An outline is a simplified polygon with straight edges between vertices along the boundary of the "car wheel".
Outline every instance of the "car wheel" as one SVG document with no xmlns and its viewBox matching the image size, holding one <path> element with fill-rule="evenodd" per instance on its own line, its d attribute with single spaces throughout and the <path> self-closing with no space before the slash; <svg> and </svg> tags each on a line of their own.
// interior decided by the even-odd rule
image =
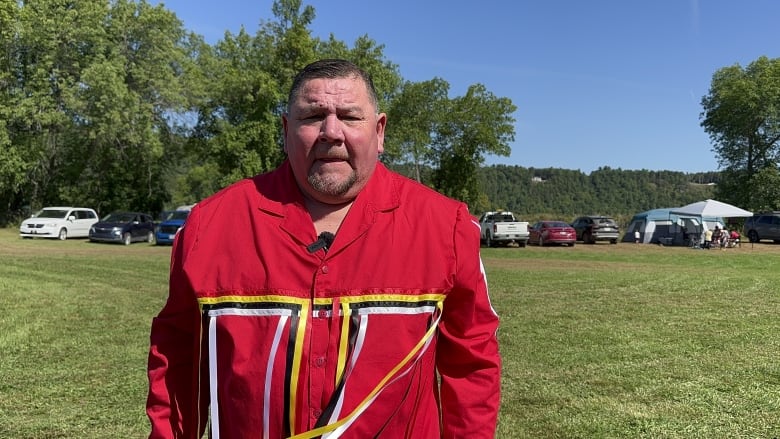
<svg viewBox="0 0 780 439">
<path fill-rule="evenodd" d="M 609 242 L 612 244 L 617 244 L 617 239 L 614 239 Z"/>
<path fill-rule="evenodd" d="M 154 244 L 155 242 L 155 236 L 153 232 L 149 231 L 147 235 L 147 242 L 150 244 Z"/>
<path fill-rule="evenodd" d="M 490 235 L 487 235 L 485 240 L 486 242 L 486 247 L 490 248 L 495 246 L 492 240 Z"/>
<path fill-rule="evenodd" d="M 752 243 L 755 243 L 759 241 L 759 237 L 756 231 L 755 230 L 751 230 L 748 234 L 749 241 Z"/>
<path fill-rule="evenodd" d="M 65 228 L 61 228 L 58 235 L 58 239 L 61 240 L 66 240 L 67 238 L 67 229 Z"/>
<path fill-rule="evenodd" d="M 527 244 L 527 241 L 523 240 L 522 240 L 518 242 L 518 246 L 521 248 L 525 248 Z"/>
<path fill-rule="evenodd" d="M 123 236 L 123 244 L 126 245 L 130 245 L 132 242 L 132 237 L 130 233 L 128 232 L 126 232 Z"/>
<path fill-rule="evenodd" d="M 538 239 L 538 244 L 540 247 L 544 246 L 544 239 L 540 236 Z"/>
<path fill-rule="evenodd" d="M 569 243 L 570 248 L 571 247 L 574 247 L 575 246 L 575 242 L 573 242 Z"/>
</svg>

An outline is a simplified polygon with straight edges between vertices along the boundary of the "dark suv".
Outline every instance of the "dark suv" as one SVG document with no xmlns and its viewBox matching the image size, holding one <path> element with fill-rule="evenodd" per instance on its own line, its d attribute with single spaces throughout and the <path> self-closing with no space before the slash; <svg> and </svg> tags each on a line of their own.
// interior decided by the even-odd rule
<svg viewBox="0 0 780 439">
<path fill-rule="evenodd" d="M 93 242 L 116 242 L 128 245 L 137 241 L 145 241 L 150 243 L 154 243 L 154 232 L 155 226 L 152 217 L 144 213 L 132 212 L 115 212 L 108 215 L 91 227 L 89 231 L 89 240 Z"/>
<path fill-rule="evenodd" d="M 763 239 L 772 240 L 775 242 L 780 242 L 780 210 L 773 212 L 760 213 L 746 219 L 744 227 L 744 231 L 749 241 L 755 243 Z"/>
<path fill-rule="evenodd" d="M 578 217 L 570 224 L 576 230 L 577 240 L 592 244 L 598 241 L 608 241 L 612 244 L 617 244 L 619 237 L 619 227 L 613 218 L 605 216 L 591 215 Z"/>
</svg>

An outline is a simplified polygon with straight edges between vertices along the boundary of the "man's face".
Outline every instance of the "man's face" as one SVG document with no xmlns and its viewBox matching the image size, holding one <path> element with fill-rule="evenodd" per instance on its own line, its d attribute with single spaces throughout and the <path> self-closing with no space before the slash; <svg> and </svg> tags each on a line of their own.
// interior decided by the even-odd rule
<svg viewBox="0 0 780 439">
<path fill-rule="evenodd" d="M 295 100 L 289 104 L 289 113 L 283 117 L 285 148 L 297 182 L 306 197 L 322 203 L 333 204 L 342 204 L 353 200 L 365 185 L 375 168 L 379 153 L 383 152 L 384 131 L 386 120 L 385 114 L 378 114 L 371 103 L 366 86 L 358 77 L 330 79 L 314 79 L 305 83 Z"/>
</svg>

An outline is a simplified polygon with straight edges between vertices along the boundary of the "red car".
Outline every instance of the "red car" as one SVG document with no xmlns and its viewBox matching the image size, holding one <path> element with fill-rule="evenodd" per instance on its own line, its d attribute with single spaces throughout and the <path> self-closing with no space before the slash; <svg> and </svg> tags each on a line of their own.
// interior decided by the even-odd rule
<svg viewBox="0 0 780 439">
<path fill-rule="evenodd" d="M 558 244 L 574 246 L 576 241 L 576 230 L 564 221 L 539 221 L 532 226 L 529 231 L 530 233 L 529 243 L 541 246 L 549 244 Z"/>
</svg>

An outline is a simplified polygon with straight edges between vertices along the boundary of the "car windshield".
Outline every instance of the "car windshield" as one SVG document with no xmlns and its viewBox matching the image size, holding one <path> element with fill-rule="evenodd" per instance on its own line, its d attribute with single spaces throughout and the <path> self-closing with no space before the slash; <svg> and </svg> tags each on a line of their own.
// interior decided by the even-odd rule
<svg viewBox="0 0 780 439">
<path fill-rule="evenodd" d="M 118 223 L 126 223 L 134 220 L 136 215 L 129 213 L 111 213 L 102 219 L 103 222 Z"/>
<path fill-rule="evenodd" d="M 547 227 L 552 228 L 558 228 L 565 227 L 569 227 L 569 224 L 568 224 L 564 222 L 549 222 L 548 224 L 547 222 Z"/>
<path fill-rule="evenodd" d="M 186 220 L 190 212 L 188 211 L 174 211 L 168 216 L 167 220 Z"/>
<path fill-rule="evenodd" d="M 596 221 L 600 224 L 609 225 L 613 225 L 615 224 L 613 219 L 609 218 L 601 218 Z"/>
<path fill-rule="evenodd" d="M 172 215 L 174 211 L 163 211 L 159 214 L 158 219 L 160 221 L 165 221 L 171 218 Z"/>
<path fill-rule="evenodd" d="M 36 214 L 35 217 L 40 218 L 53 218 L 64 219 L 67 214 L 70 210 L 52 209 L 43 209 Z"/>
</svg>

